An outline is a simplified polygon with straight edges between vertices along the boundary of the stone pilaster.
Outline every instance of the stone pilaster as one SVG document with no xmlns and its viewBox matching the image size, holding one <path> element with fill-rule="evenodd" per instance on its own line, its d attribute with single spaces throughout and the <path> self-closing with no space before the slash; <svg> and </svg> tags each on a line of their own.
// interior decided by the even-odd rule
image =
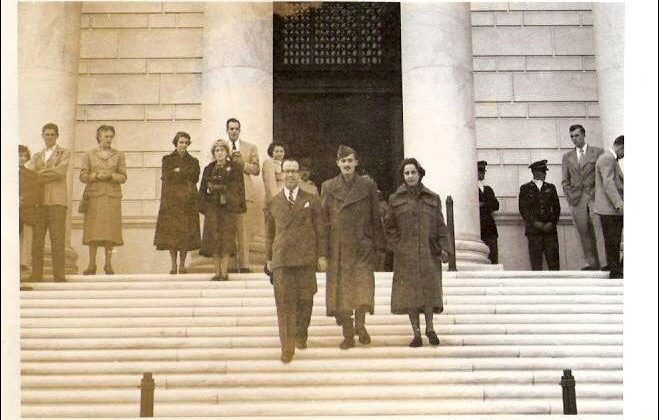
<svg viewBox="0 0 659 420">
<path fill-rule="evenodd" d="M 475 128 L 471 18 L 469 3 L 401 3 L 401 37 L 404 145 L 405 157 L 417 157 L 427 171 L 424 184 L 441 195 L 444 200 L 450 194 L 454 201 L 456 244 L 458 267 L 467 265 L 488 263 L 488 249 L 480 239 L 476 160 L 477 156 Z"/>
<path fill-rule="evenodd" d="M 55 122 L 59 127 L 58 144 L 72 151 L 75 150 L 75 130 L 80 34 L 80 17 L 81 3 L 71 2 L 20 2 L 18 6 L 18 67 L 19 143 L 27 145 L 33 153 L 42 149 L 41 127 L 48 122 Z M 77 255 L 70 245 L 71 209 L 70 206 L 67 218 L 66 257 L 66 273 L 77 273 Z M 49 246 L 46 246 L 45 272 L 51 272 Z M 70 168 L 68 183 L 69 202 L 71 202 L 72 182 L 72 172 Z"/>
<path fill-rule="evenodd" d="M 596 68 L 598 83 L 598 97 L 602 130 L 602 144 L 605 148 L 611 145 L 616 137 L 624 133 L 624 73 L 625 3 L 593 3 L 594 31 L 596 59 Z"/>
</svg>

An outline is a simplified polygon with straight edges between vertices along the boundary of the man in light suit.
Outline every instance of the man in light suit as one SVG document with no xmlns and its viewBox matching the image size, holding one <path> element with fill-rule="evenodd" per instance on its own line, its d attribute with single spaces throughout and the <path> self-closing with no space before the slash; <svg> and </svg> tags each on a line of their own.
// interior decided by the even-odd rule
<svg viewBox="0 0 659 420">
<path fill-rule="evenodd" d="M 598 216 L 593 211 L 593 206 L 595 190 L 595 164 L 599 156 L 603 153 L 603 149 L 589 145 L 585 141 L 585 128 L 577 124 L 569 127 L 570 138 L 576 147 L 562 156 L 562 182 L 563 190 L 570 207 L 573 219 L 579 235 L 585 260 L 588 265 L 581 270 L 600 270 L 600 265 L 597 246 L 597 238 L 600 232 L 600 222 Z"/>
<path fill-rule="evenodd" d="M 244 166 L 243 170 L 244 174 L 245 198 L 248 210 L 254 205 L 255 199 L 255 194 L 252 176 L 258 176 L 260 173 L 260 167 L 257 146 L 241 139 L 240 140 L 241 122 L 235 118 L 229 118 L 226 123 L 226 132 L 229 138 L 233 158 L 242 160 Z M 249 265 L 250 261 L 249 254 L 249 245 L 251 237 L 251 231 L 247 221 L 247 213 L 243 213 L 238 216 L 238 227 L 237 232 L 238 250 L 237 263 L 239 271 L 246 272 L 250 272 Z"/>
<path fill-rule="evenodd" d="M 305 191 L 300 187 L 299 164 L 294 160 L 284 160 L 282 167 L 284 178 L 284 189 L 274 196 L 267 209 L 266 268 L 274 273 L 274 291 L 277 310 L 280 340 L 282 348 L 281 359 L 285 364 L 292 360 L 296 348 L 305 350 L 313 304 L 313 297 L 317 290 L 315 271 L 317 265 L 321 271 L 325 271 L 327 265 L 326 254 L 326 235 L 322 217 L 320 200 L 318 196 Z"/>
<path fill-rule="evenodd" d="M 49 123 L 42 127 L 42 136 L 46 149 L 34 154 L 31 163 L 32 168 L 38 173 L 43 185 L 43 204 L 38 207 L 35 216 L 32 245 L 32 281 L 41 281 L 43 277 L 43 268 L 45 237 L 47 230 L 50 236 L 52 255 L 53 277 L 55 281 L 65 281 L 65 253 L 66 219 L 68 201 L 67 188 L 67 175 L 70 158 L 70 152 L 56 144 L 59 134 L 57 124 Z"/>
<path fill-rule="evenodd" d="M 614 142 L 611 148 L 599 157 L 595 166 L 595 181 L 596 179 L 594 210 L 600 216 L 604 237 L 607 262 L 610 270 L 609 278 L 618 279 L 623 277 L 623 268 L 620 256 L 620 248 L 623 227 L 624 187 L 624 175 L 617 160 L 624 158 L 624 136 L 620 135 Z"/>
</svg>

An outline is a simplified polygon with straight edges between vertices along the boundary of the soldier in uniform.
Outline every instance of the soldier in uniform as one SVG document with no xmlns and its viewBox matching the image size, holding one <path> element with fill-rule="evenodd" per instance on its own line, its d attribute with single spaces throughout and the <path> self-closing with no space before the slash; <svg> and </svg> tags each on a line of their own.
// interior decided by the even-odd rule
<svg viewBox="0 0 659 420">
<path fill-rule="evenodd" d="M 499 203 L 492 188 L 484 183 L 487 161 L 482 160 L 477 162 L 478 172 L 479 199 L 480 219 L 481 239 L 489 248 L 489 258 L 492 264 L 498 264 L 498 231 L 492 213 L 499 209 Z"/>
<path fill-rule="evenodd" d="M 545 182 L 547 168 L 547 160 L 540 160 L 529 165 L 533 175 L 533 180 L 521 186 L 519 194 L 519 211 L 526 224 L 525 234 L 528 240 L 529 254 L 532 270 L 536 271 L 542 270 L 544 254 L 549 270 L 559 270 L 559 249 L 557 231 L 556 227 L 559 219 L 561 210 L 556 188 L 553 184 Z"/>
</svg>

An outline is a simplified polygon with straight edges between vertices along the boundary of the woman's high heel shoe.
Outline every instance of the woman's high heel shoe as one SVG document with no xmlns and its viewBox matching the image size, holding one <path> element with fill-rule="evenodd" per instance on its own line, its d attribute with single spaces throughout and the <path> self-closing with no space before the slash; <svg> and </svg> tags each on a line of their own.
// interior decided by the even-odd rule
<svg viewBox="0 0 659 420">
<path fill-rule="evenodd" d="M 105 273 L 109 275 L 115 274 L 114 273 L 114 272 L 111 265 L 107 264 L 105 264 L 104 269 Z"/>
<path fill-rule="evenodd" d="M 97 269 L 96 265 L 90 265 L 88 268 L 83 271 L 83 275 L 93 275 L 95 274 Z"/>
</svg>

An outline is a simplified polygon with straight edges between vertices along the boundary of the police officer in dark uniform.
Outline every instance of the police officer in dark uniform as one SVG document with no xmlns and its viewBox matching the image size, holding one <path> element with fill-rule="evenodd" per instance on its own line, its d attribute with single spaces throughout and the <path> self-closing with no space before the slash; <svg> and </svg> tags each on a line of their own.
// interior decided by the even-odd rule
<svg viewBox="0 0 659 420">
<path fill-rule="evenodd" d="M 559 249 L 557 231 L 556 227 L 560 216 L 560 204 L 556 188 L 553 184 L 545 182 L 547 168 L 547 160 L 540 160 L 529 165 L 533 175 L 533 180 L 521 186 L 519 194 L 519 211 L 526 224 L 525 235 L 527 236 L 531 266 L 534 271 L 542 270 L 543 254 L 550 270 L 559 270 Z"/>
<path fill-rule="evenodd" d="M 481 240 L 489 247 L 489 258 L 492 264 L 498 264 L 498 231 L 492 213 L 499 210 L 499 203 L 492 188 L 483 183 L 486 171 L 487 161 L 482 160 L 477 162 L 478 171 L 479 191 L 480 224 L 481 234 Z"/>
</svg>

